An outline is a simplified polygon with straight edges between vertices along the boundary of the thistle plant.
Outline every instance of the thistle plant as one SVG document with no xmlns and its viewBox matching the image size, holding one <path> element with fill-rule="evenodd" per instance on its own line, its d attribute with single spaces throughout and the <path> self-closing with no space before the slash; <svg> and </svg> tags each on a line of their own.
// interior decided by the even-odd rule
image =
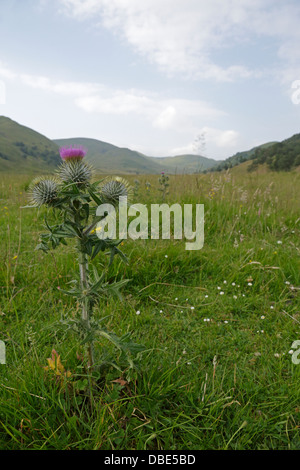
<svg viewBox="0 0 300 470">
<path fill-rule="evenodd" d="M 167 175 L 166 176 L 164 171 L 162 171 L 159 180 L 160 188 L 159 186 L 159 191 L 161 191 L 162 195 L 162 200 L 165 201 L 165 198 L 168 193 L 168 189 L 169 185 L 168 180 L 169 182 L 169 178 Z"/>
<path fill-rule="evenodd" d="M 124 286 L 127 280 L 116 281 L 107 283 L 105 270 L 99 274 L 94 264 L 92 270 L 91 263 L 100 253 L 106 253 L 110 254 L 107 269 L 111 265 L 115 256 L 120 256 L 123 261 L 127 262 L 127 258 L 121 251 L 119 247 L 122 240 L 103 239 L 98 237 L 96 227 L 102 217 L 97 216 L 97 207 L 103 203 L 111 203 L 117 208 L 120 196 L 130 196 L 131 190 L 129 184 L 121 178 L 114 178 L 106 179 L 102 182 L 92 182 L 93 169 L 84 159 L 87 152 L 83 147 L 62 147 L 60 151 L 62 162 L 55 175 L 50 177 L 41 177 L 34 180 L 30 186 L 31 206 L 38 207 L 46 206 L 50 211 L 54 212 L 56 223 L 52 226 L 45 217 L 47 233 L 41 234 L 38 248 L 46 253 L 62 244 L 66 245 L 73 241 L 77 252 L 79 271 L 79 278 L 71 281 L 72 289 L 60 291 L 75 298 L 81 307 L 79 316 L 69 319 L 63 319 L 63 323 L 78 334 L 86 349 L 88 370 L 93 369 L 97 364 L 94 352 L 95 341 L 100 337 L 105 338 L 113 343 L 119 350 L 129 365 L 133 368 L 132 355 L 142 348 L 130 340 L 130 334 L 126 334 L 119 338 L 115 334 L 108 331 L 103 324 L 104 318 L 96 319 L 95 306 L 101 304 L 101 299 L 109 295 L 116 295 L 120 297 L 120 288 Z"/>
<path fill-rule="evenodd" d="M 139 192 L 140 187 L 140 183 L 139 180 L 135 179 L 134 182 L 134 187 L 133 192 L 135 197 L 137 197 Z"/>
</svg>

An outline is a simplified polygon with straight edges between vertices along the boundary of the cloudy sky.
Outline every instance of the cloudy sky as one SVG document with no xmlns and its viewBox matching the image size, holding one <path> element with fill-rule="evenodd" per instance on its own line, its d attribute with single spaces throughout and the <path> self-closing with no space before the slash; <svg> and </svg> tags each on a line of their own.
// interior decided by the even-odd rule
<svg viewBox="0 0 300 470">
<path fill-rule="evenodd" d="M 300 0 L 0 0 L 0 113 L 51 138 L 89 137 L 136 150 L 152 156 L 163 156 L 187 153 L 197 153 L 220 160 L 264 142 L 285 139 L 300 131 Z"/>
</svg>

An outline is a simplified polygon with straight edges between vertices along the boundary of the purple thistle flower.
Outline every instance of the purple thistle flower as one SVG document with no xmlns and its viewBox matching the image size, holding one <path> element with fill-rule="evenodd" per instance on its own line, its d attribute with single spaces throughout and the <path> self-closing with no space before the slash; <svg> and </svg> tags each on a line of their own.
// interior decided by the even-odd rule
<svg viewBox="0 0 300 470">
<path fill-rule="evenodd" d="M 83 159 L 87 152 L 87 151 L 88 150 L 81 146 L 69 146 L 71 147 L 64 146 L 66 147 L 61 147 L 59 150 L 61 158 L 65 161 L 68 160 L 79 160 Z"/>
</svg>

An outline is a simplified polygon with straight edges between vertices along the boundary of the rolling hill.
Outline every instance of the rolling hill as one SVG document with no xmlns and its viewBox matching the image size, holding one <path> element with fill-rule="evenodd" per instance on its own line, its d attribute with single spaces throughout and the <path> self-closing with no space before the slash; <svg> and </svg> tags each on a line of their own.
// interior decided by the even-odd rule
<svg viewBox="0 0 300 470">
<path fill-rule="evenodd" d="M 45 136 L 4 116 L 0 116 L 0 171 L 5 172 L 33 173 L 52 172 L 55 167 L 60 164 L 59 146 L 82 145 L 88 149 L 87 158 L 99 172 L 106 174 L 112 173 L 131 174 L 158 174 L 162 171 L 170 173 L 193 173 L 205 170 L 216 164 L 215 160 L 195 155 L 183 155 L 172 157 L 163 157 L 159 158 L 146 156 L 136 151 L 125 148 L 121 148 L 111 144 L 94 139 L 86 138 L 74 138 L 51 140 Z"/>
<path fill-rule="evenodd" d="M 260 150 L 261 149 L 266 149 L 270 147 L 276 143 L 277 142 L 268 142 L 258 146 L 246 151 L 238 152 L 232 156 L 217 164 L 216 166 L 212 167 L 211 171 L 220 171 L 229 169 L 241 164 L 247 161 L 252 160 L 255 158 L 256 152 Z"/>
<path fill-rule="evenodd" d="M 124 148 L 120 148 L 108 143 L 103 142 L 95 139 L 83 138 L 72 138 L 68 139 L 59 139 L 53 141 L 58 147 L 76 145 L 83 145 L 88 151 L 86 158 L 93 166 L 99 172 L 108 174 L 113 172 L 130 173 L 134 173 L 138 174 L 145 173 L 158 173 L 158 165 L 154 162 L 138 152 Z"/>
<path fill-rule="evenodd" d="M 270 170 L 279 171 L 288 171 L 300 166 L 300 134 L 296 134 L 291 137 L 282 141 L 283 142 L 277 142 L 270 146 L 266 147 L 261 147 L 255 151 L 252 164 L 249 168 L 249 171 L 256 169 L 258 165 L 266 164 Z"/>
<path fill-rule="evenodd" d="M 45 136 L 4 116 L 0 116 L 0 172 L 37 173 L 46 172 L 52 172 L 54 168 L 60 164 L 59 146 L 81 145 L 86 147 L 88 151 L 86 159 L 91 162 L 98 172 L 104 174 L 158 174 L 164 171 L 169 174 L 198 173 L 205 171 L 221 171 L 248 162 L 248 170 L 254 169 L 258 165 L 265 164 L 270 170 L 289 170 L 300 165 L 300 133 L 295 135 L 281 142 L 269 142 L 253 148 L 247 151 L 239 152 L 223 161 L 219 162 L 213 159 L 191 154 L 163 157 L 151 157 L 127 148 L 122 148 L 96 139 L 86 138 L 71 138 L 51 140 Z"/>
<path fill-rule="evenodd" d="M 157 174 L 163 171 L 171 174 L 178 173 L 193 173 L 202 171 L 212 167 L 217 163 L 215 160 L 196 155 L 183 155 L 172 157 L 152 157 L 146 156 L 138 152 L 124 148 L 120 148 L 104 142 L 95 139 L 79 138 L 73 138 L 69 139 L 59 139 L 53 141 L 59 146 L 82 145 L 88 149 L 87 159 L 93 164 L 94 168 L 104 173 L 118 172 L 130 174 Z"/>
<path fill-rule="evenodd" d="M 41 134 L 6 117 L 0 115 L 0 171 L 24 173 L 47 172 L 55 168 L 60 163 L 60 158 L 56 144 Z"/>
<path fill-rule="evenodd" d="M 155 162 L 159 163 L 163 170 L 172 173 L 198 173 L 212 168 L 219 163 L 216 160 L 197 155 L 191 154 L 186 154 L 170 157 L 155 157 Z"/>
</svg>

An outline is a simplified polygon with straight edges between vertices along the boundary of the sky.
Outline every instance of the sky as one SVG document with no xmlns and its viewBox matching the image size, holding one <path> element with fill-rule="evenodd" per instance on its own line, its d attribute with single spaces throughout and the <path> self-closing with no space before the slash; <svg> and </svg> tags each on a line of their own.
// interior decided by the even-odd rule
<svg viewBox="0 0 300 470">
<path fill-rule="evenodd" d="M 0 0 L 0 113 L 52 139 L 83 137 L 92 138 L 141 152 L 149 156 L 170 156 L 188 153 L 224 160 L 239 151 L 247 150 L 269 141 L 280 141 L 300 132 L 300 0 Z"/>
</svg>

